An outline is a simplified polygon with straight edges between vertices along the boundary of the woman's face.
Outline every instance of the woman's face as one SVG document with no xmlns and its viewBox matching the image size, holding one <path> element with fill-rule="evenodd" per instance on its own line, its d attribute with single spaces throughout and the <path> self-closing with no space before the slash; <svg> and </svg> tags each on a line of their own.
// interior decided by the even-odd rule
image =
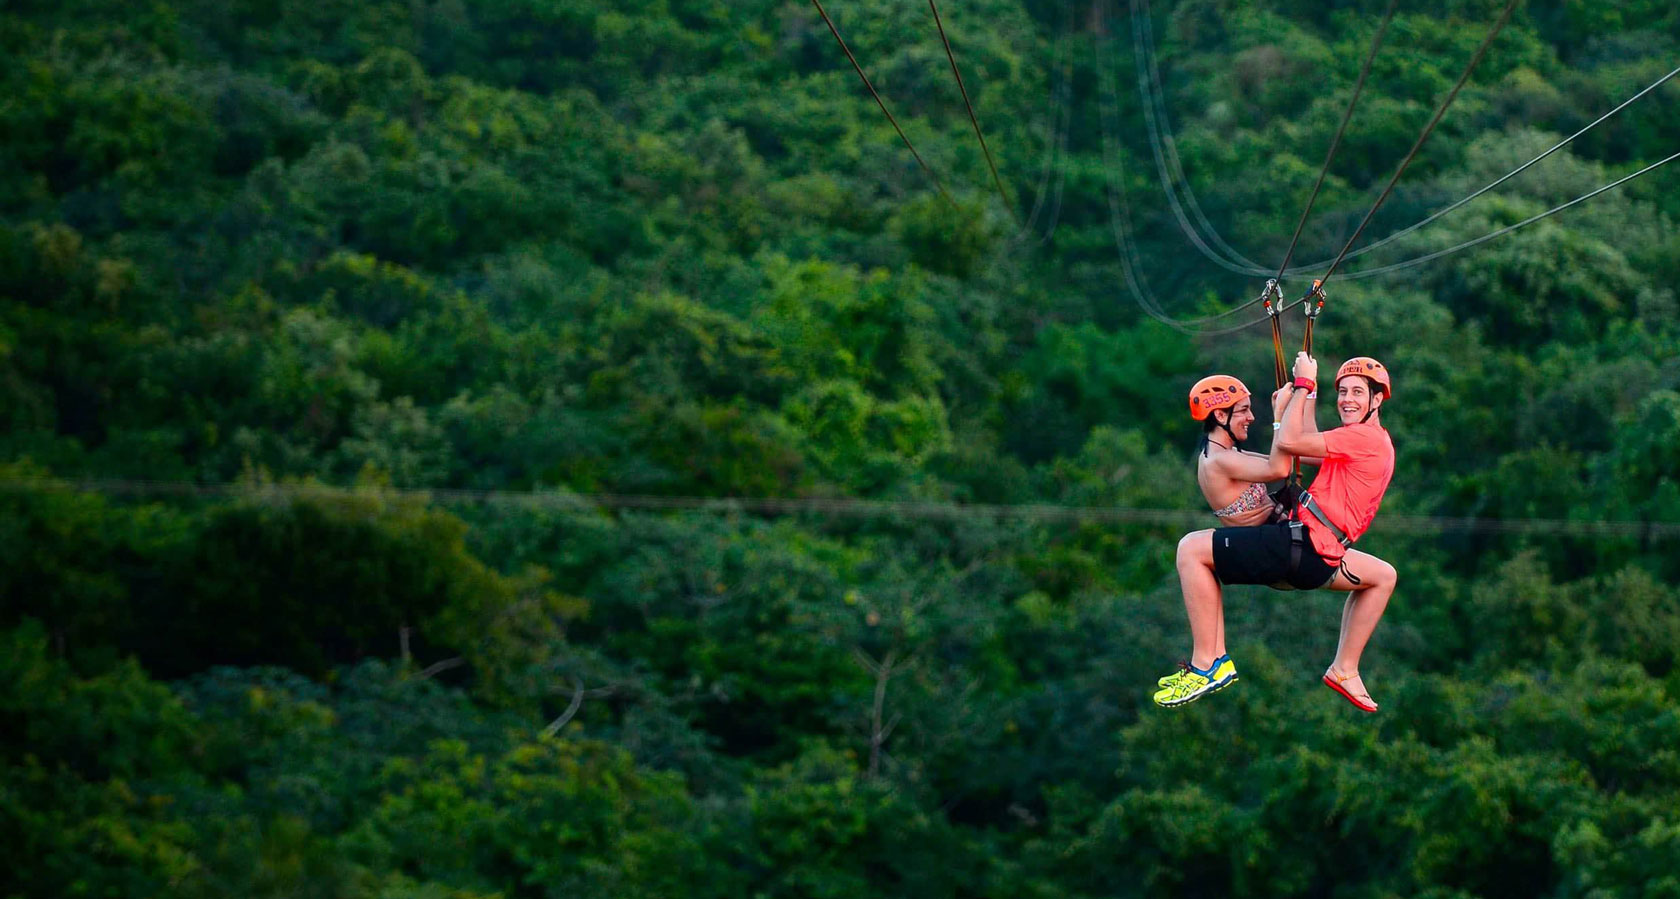
<svg viewBox="0 0 1680 899">
<path fill-rule="evenodd" d="M 1228 427 L 1238 441 L 1246 440 L 1251 426 L 1255 419 L 1251 398 L 1245 397 L 1229 409 Z"/>
</svg>

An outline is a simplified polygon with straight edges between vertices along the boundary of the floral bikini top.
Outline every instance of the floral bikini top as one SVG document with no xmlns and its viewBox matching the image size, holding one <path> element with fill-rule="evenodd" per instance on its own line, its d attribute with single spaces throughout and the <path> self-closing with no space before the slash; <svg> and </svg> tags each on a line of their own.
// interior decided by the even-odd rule
<svg viewBox="0 0 1680 899">
<path fill-rule="evenodd" d="M 1212 513 L 1219 518 L 1224 518 L 1256 509 L 1273 505 L 1273 500 L 1267 492 L 1264 484 L 1258 483 L 1250 483 L 1232 503 Z"/>
</svg>

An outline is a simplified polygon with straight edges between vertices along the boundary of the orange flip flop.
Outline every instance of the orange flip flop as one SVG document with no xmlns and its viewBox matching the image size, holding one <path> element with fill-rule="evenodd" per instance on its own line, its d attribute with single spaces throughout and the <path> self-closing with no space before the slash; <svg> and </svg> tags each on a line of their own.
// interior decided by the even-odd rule
<svg viewBox="0 0 1680 899">
<path fill-rule="evenodd" d="M 1357 708 L 1366 713 L 1375 713 L 1379 708 L 1372 702 L 1363 701 L 1347 690 L 1343 685 L 1346 680 L 1351 679 L 1354 675 L 1337 676 L 1331 671 L 1327 671 L 1323 676 L 1323 682 Z M 1369 693 L 1361 694 L 1366 700 L 1370 700 Z"/>
</svg>

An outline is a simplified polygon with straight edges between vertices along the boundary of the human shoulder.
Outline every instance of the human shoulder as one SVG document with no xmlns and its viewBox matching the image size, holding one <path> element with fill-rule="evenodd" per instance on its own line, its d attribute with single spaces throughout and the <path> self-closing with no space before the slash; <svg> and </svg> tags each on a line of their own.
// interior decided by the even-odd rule
<svg viewBox="0 0 1680 899">
<path fill-rule="evenodd" d="M 1361 422 L 1349 425 L 1345 425 L 1323 432 L 1326 447 L 1332 455 L 1343 455 L 1366 454 L 1386 451 L 1392 453 L 1392 441 L 1387 431 L 1379 424 L 1371 422 Z"/>
</svg>

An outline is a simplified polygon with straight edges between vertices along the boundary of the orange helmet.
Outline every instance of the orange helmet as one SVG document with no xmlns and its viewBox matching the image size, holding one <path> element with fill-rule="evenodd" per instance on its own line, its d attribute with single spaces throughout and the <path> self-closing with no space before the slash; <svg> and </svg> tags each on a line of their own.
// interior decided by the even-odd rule
<svg viewBox="0 0 1680 899">
<path fill-rule="evenodd" d="M 1371 357 L 1360 356 L 1352 358 L 1343 363 L 1337 371 L 1334 383 L 1339 383 L 1342 378 L 1349 375 L 1357 375 L 1370 379 L 1378 386 L 1385 399 L 1392 399 L 1392 387 L 1389 373 L 1384 365 Z"/>
<path fill-rule="evenodd" d="M 1189 407 L 1192 418 L 1197 421 L 1204 421 L 1214 410 L 1230 408 L 1251 394 L 1244 384 L 1236 378 L 1228 375 L 1211 375 L 1196 382 L 1189 393 Z"/>
</svg>

